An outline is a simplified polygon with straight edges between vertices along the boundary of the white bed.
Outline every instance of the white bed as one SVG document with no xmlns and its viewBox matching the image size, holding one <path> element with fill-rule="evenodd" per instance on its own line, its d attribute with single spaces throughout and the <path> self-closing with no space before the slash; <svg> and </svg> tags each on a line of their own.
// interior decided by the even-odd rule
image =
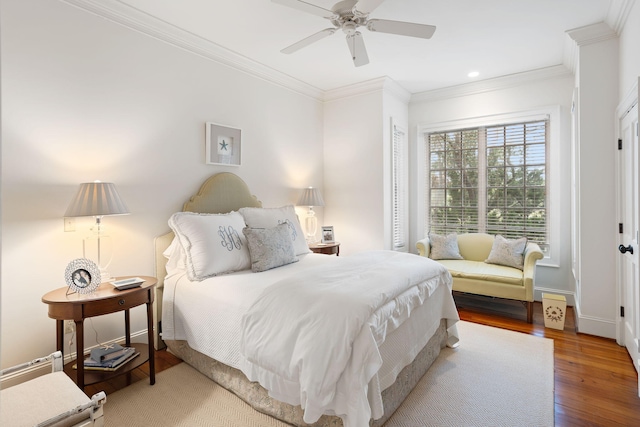
<svg viewBox="0 0 640 427">
<path fill-rule="evenodd" d="M 156 239 L 157 274 L 159 279 L 158 318 L 162 320 L 162 338 L 172 352 L 259 410 L 293 425 L 340 426 L 382 425 L 410 392 L 447 342 L 456 342 L 455 325 L 458 317 L 451 293 L 451 276 L 436 263 L 415 255 L 376 251 L 341 258 L 311 253 L 298 253 L 295 262 L 256 273 L 246 269 L 197 281 L 185 266 L 185 249 L 171 232 Z M 227 213 L 245 207 L 260 207 L 260 202 L 251 194 L 243 181 L 232 173 L 222 173 L 210 178 L 184 208 L 185 212 Z M 314 310 L 321 321 L 296 322 L 299 318 Z M 322 330 L 330 322 L 353 325 L 353 329 L 333 326 L 331 332 Z M 369 293 L 369 299 L 359 307 L 355 297 Z M 393 266 L 396 272 L 386 275 L 380 267 L 385 264 Z M 276 367 L 266 358 L 269 354 L 285 363 Z M 368 292 L 374 286 L 386 289 L 381 293 Z M 303 302 L 291 303 L 297 293 Z M 278 344 L 265 347 L 260 340 Z M 286 309 L 276 308 L 282 299 Z M 331 316 L 322 317 L 324 313 L 333 311 Z M 165 256 L 174 253 L 168 262 Z M 335 383 L 326 380 L 335 377 Z"/>
</svg>

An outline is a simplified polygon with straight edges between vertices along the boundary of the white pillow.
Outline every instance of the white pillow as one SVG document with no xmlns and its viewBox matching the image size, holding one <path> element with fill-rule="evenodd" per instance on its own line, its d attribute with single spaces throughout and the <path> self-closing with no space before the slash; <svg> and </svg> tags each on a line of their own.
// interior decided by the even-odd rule
<svg viewBox="0 0 640 427">
<path fill-rule="evenodd" d="M 457 233 L 452 233 L 444 236 L 433 233 L 429 233 L 430 251 L 430 258 L 434 260 L 463 259 L 463 258 L 459 252 L 459 248 L 457 240 Z"/>
<path fill-rule="evenodd" d="M 169 225 L 176 235 L 186 256 L 186 268 L 189 279 L 199 281 L 212 276 L 235 271 L 250 269 L 250 259 L 245 236 L 241 233 L 245 225 L 242 215 L 236 211 L 226 214 L 201 214 L 189 212 L 180 212 L 174 214 L 169 220 Z"/>
<path fill-rule="evenodd" d="M 164 257 L 167 258 L 167 262 L 165 268 L 168 275 L 174 274 L 178 271 L 186 271 L 186 256 L 178 238 L 176 234 L 173 239 L 170 245 L 163 253 Z"/>
<path fill-rule="evenodd" d="M 485 261 L 485 263 L 496 264 L 517 268 L 523 271 L 524 261 L 524 253 L 527 243 L 527 238 L 524 237 L 512 240 L 507 239 L 500 235 L 496 235 L 493 244 L 489 257 Z"/>
<path fill-rule="evenodd" d="M 299 261 L 295 253 L 288 226 L 287 224 L 281 224 L 275 227 L 266 229 L 249 228 L 247 227 L 243 229 L 243 233 L 247 239 L 248 246 L 251 259 L 251 268 L 253 272 L 260 272 Z"/>
<path fill-rule="evenodd" d="M 284 223 L 288 224 L 291 237 L 294 247 L 296 256 L 309 253 L 310 251 L 308 246 L 298 218 L 295 212 L 293 205 L 288 205 L 278 208 L 252 208 L 248 207 L 239 209 L 239 212 L 243 215 L 246 225 L 250 228 L 272 228 L 280 224 Z"/>
</svg>

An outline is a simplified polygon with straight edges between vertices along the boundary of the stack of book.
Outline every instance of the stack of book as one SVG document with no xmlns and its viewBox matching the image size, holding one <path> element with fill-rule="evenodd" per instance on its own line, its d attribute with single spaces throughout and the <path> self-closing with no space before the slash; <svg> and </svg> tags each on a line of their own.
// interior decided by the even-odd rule
<svg viewBox="0 0 640 427">
<path fill-rule="evenodd" d="M 134 347 L 124 347 L 117 344 L 111 344 L 92 349 L 89 357 L 84 360 L 84 370 L 115 371 L 131 360 L 140 354 Z"/>
</svg>

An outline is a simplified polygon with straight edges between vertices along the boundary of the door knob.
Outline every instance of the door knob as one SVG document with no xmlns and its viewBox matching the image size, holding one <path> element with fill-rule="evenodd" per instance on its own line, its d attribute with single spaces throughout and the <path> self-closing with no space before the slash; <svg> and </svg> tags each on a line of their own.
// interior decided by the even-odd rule
<svg viewBox="0 0 640 427">
<path fill-rule="evenodd" d="M 626 248 L 624 245 L 619 245 L 618 249 L 619 249 L 620 252 L 624 254 L 624 253 L 628 252 L 631 254 L 633 254 L 633 247 L 630 245 L 629 244 Z"/>
</svg>

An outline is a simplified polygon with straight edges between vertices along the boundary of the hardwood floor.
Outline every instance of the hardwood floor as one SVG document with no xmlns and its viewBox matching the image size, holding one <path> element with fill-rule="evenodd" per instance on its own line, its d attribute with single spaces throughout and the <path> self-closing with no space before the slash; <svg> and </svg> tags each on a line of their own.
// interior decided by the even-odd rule
<svg viewBox="0 0 640 427">
<path fill-rule="evenodd" d="M 555 399 L 555 422 L 557 427 L 570 426 L 640 426 L 640 399 L 638 395 L 638 377 L 626 349 L 620 346 L 613 340 L 575 332 L 574 310 L 568 306 L 564 331 L 544 327 L 542 304 L 535 302 L 533 324 L 526 323 L 526 310 L 520 302 L 465 295 L 454 295 L 462 321 L 463 320 L 554 339 Z"/>
<path fill-rule="evenodd" d="M 533 324 L 526 323 L 526 309 L 519 302 L 464 295 L 455 296 L 461 319 L 467 321 L 554 339 L 555 385 L 555 423 L 557 427 L 574 426 L 640 426 L 640 399 L 638 395 L 638 379 L 630 358 L 625 348 L 617 345 L 614 340 L 576 333 L 573 310 L 568 306 L 564 331 L 545 328 L 541 303 L 535 302 Z M 103 389 L 107 395 L 127 386 L 127 374 L 106 383 L 100 383 L 87 387 L 85 391 L 89 396 Z M 157 351 L 156 356 L 156 373 L 182 362 L 168 351 Z M 148 368 L 146 364 L 130 374 L 131 382 L 142 380 L 148 381 Z"/>
</svg>

